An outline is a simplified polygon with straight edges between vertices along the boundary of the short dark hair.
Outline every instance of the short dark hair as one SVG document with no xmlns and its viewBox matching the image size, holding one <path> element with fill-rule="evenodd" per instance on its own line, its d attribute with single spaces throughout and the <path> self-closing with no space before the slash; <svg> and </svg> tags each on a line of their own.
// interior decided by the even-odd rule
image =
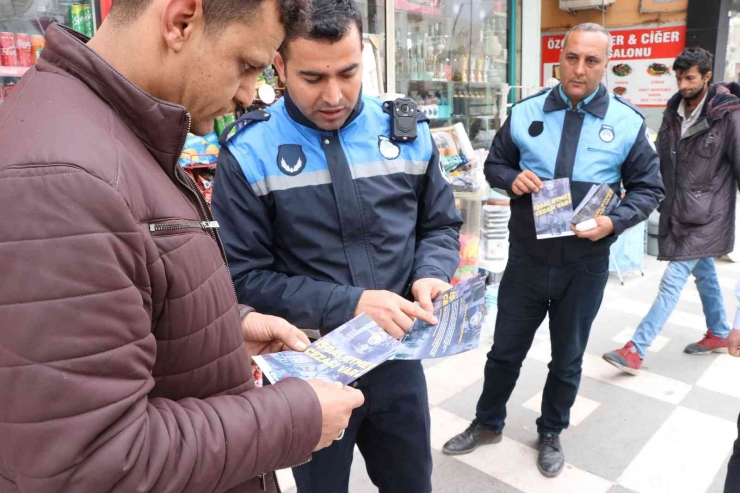
<svg viewBox="0 0 740 493">
<path fill-rule="evenodd" d="M 700 47 L 690 47 L 683 50 L 683 51 L 675 60 L 673 67 L 674 71 L 678 70 L 685 71 L 697 65 L 700 75 L 704 76 L 712 70 L 714 57 L 711 53 Z"/>
<path fill-rule="evenodd" d="M 206 30 L 211 33 L 218 33 L 232 21 L 241 20 L 251 20 L 263 0 L 202 0 L 203 11 L 206 24 Z M 277 0 L 281 18 L 280 20 L 286 31 L 286 35 L 295 35 L 294 31 L 304 32 L 307 20 L 305 13 L 309 6 L 311 0 Z M 151 0 L 113 0 L 109 16 L 115 21 L 122 24 L 127 24 L 137 20 L 142 13 L 149 7 Z"/>
<path fill-rule="evenodd" d="M 286 35 L 285 39 L 279 50 L 283 59 L 287 59 L 287 48 L 290 42 L 298 38 L 303 38 L 311 40 L 320 40 L 332 43 L 342 40 L 347 36 L 353 23 L 359 32 L 361 42 L 363 29 L 362 16 L 355 0 L 313 0 L 307 15 L 307 25 L 304 31 L 297 29 Z"/>
</svg>

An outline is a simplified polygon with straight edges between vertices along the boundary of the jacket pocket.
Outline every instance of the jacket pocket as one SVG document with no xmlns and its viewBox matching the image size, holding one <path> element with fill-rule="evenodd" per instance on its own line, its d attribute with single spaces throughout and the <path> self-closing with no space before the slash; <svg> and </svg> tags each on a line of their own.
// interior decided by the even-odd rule
<svg viewBox="0 0 740 493">
<path fill-rule="evenodd" d="M 588 150 L 594 152 L 599 152 L 608 154 L 613 155 L 619 156 L 623 155 L 619 151 L 611 149 L 602 148 L 588 147 Z"/>
<path fill-rule="evenodd" d="M 697 152 L 701 157 L 708 159 L 714 158 L 718 151 L 720 147 L 720 140 L 717 135 L 713 132 L 709 132 L 701 141 L 698 145 Z"/>
<path fill-rule="evenodd" d="M 705 225 L 710 221 L 712 213 L 712 209 L 711 205 L 713 196 L 711 185 L 697 185 L 690 188 L 688 192 L 682 194 L 676 217 L 681 224 Z"/>
</svg>

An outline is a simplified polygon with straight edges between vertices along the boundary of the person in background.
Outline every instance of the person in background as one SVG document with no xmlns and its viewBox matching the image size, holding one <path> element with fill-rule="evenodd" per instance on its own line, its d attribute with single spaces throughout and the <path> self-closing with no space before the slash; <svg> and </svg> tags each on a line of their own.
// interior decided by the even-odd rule
<svg viewBox="0 0 740 493">
<path fill-rule="evenodd" d="M 728 472 L 723 493 L 740 493 L 740 415 L 738 418 L 738 438 L 735 443 L 733 453 L 728 465 Z M 735 287 L 735 294 L 738 305 L 734 321 L 733 328 L 727 338 L 729 354 L 734 357 L 740 357 L 740 279 Z"/>
<path fill-rule="evenodd" d="M 65 27 L 51 26 L 46 32 L 46 46 L 37 67 L 30 69 L 0 109 L 0 208 L 8 212 L 0 221 L 0 320 L 0 491 L 24 493 L 173 492 L 278 492 L 274 471 L 307 461 L 313 451 L 329 446 L 346 427 L 352 410 L 364 402 L 360 391 L 323 382 L 289 379 L 269 388 L 255 389 L 249 357 L 282 346 L 303 350 L 309 339 L 282 319 L 238 306 L 217 229 L 204 198 L 177 163 L 189 130 L 201 136 L 212 131 L 214 118 L 225 112 L 234 98 L 251 104 L 257 76 L 272 60 L 286 33 L 303 27 L 303 0 L 116 0 L 108 17 L 92 41 Z"/>
<path fill-rule="evenodd" d="M 707 331 L 700 341 L 688 345 L 684 351 L 691 355 L 706 355 L 717 352 L 727 352 L 727 337 L 730 332 L 714 260 L 732 251 L 734 247 L 736 194 L 740 176 L 740 84 L 711 84 L 713 56 L 703 48 L 687 48 L 676 59 L 673 66 L 680 91 L 669 101 L 658 136 L 658 149 L 666 190 L 666 197 L 660 206 L 659 241 L 659 260 L 670 261 L 663 275 L 656 300 L 628 343 L 621 349 L 602 355 L 606 361 L 630 374 L 636 374 L 643 365 L 647 350 L 660 332 L 678 303 L 682 291 L 690 276 L 694 276 L 706 319 Z"/>
<path fill-rule="evenodd" d="M 381 101 L 362 95 L 362 18 L 355 0 L 313 0 L 308 35 L 288 38 L 276 58 L 276 67 L 287 88 L 285 97 L 266 111 L 245 115 L 246 126 L 222 148 L 213 195 L 213 209 L 221 227 L 239 300 L 303 328 L 326 334 L 364 312 L 394 338 L 401 339 L 417 319 L 434 324 L 432 300 L 447 289 L 459 262 L 459 230 L 461 223 L 450 184 L 443 177 L 427 120 L 419 113 L 416 124 L 417 138 L 412 142 L 395 142 L 390 139 L 390 117 Z M 431 493 L 430 417 L 425 377 L 420 361 L 388 361 L 353 383 L 365 394 L 366 404 L 354 412 L 343 440 L 316 454 L 310 463 L 292 469 L 299 493 L 347 493 L 355 444 L 363 455 L 370 478 L 382 493 Z"/>
<path fill-rule="evenodd" d="M 506 407 L 537 329 L 549 312 L 552 355 L 544 391 L 541 417 L 536 421 L 539 440 L 538 468 L 544 476 L 555 477 L 563 471 L 565 460 L 559 436 L 569 425 L 570 411 L 579 389 L 583 358 L 593 321 L 600 307 L 609 273 L 609 246 L 628 228 L 646 220 L 664 195 L 656 151 L 648 137 L 644 118 L 638 110 L 607 91 L 601 83 L 609 60 L 611 37 L 603 27 L 595 24 L 583 24 L 573 28 L 566 36 L 560 60 L 561 84 L 517 104 L 495 138 L 485 166 L 486 176 L 492 187 L 505 190 L 512 198 L 510 253 L 499 291 L 499 308 L 492 347 L 486 365 L 483 391 L 477 406 L 476 418 L 467 429 L 446 443 L 442 451 L 449 455 L 470 453 L 480 445 L 501 442 L 505 423 Z M 543 180 L 570 178 L 572 202 L 579 204 L 593 184 L 608 183 L 617 194 L 623 182 L 627 194 L 612 214 L 596 217 L 597 228 L 573 236 L 541 240 L 536 239 L 531 195 L 543 189 Z"/>
</svg>

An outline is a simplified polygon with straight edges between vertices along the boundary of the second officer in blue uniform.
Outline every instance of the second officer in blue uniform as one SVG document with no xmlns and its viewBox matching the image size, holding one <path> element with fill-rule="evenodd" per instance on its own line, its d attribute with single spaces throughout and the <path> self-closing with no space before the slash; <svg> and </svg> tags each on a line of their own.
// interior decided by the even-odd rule
<svg viewBox="0 0 740 493">
<path fill-rule="evenodd" d="M 486 364 L 484 386 L 477 408 L 476 418 L 467 430 L 452 438 L 443 448 L 444 453 L 453 455 L 472 452 L 477 446 L 501 441 L 506 415 L 506 407 L 537 329 L 549 313 L 552 356 L 543 395 L 541 416 L 537 421 L 537 429 L 540 436 L 538 466 L 541 473 L 549 478 L 559 475 L 566 463 L 558 435 L 569 425 L 570 410 L 578 393 L 583 358 L 593 321 L 600 307 L 609 272 L 609 248 L 618 235 L 647 218 L 664 196 L 657 153 L 647 134 L 644 118 L 638 110 L 608 92 L 601 83 L 609 60 L 610 34 L 597 24 L 585 24 L 574 27 L 566 37 L 560 60 L 562 83 L 555 88 L 525 100 L 514 106 L 510 116 L 496 136 L 485 166 L 486 177 L 491 185 L 507 191 L 511 195 L 510 254 L 499 291 L 499 305 L 493 345 Z M 607 216 L 598 216 L 596 229 L 566 237 L 538 240 L 535 232 L 531 194 L 542 189 L 544 180 L 569 178 L 573 204 L 579 204 L 594 184 L 609 184 L 617 195 L 623 186 L 627 193 L 620 205 Z"/>
<path fill-rule="evenodd" d="M 417 317 L 434 324 L 431 300 L 447 288 L 459 262 L 458 234 L 461 222 L 451 189 L 441 173 L 438 156 L 426 121 L 419 117 L 416 140 L 399 144 L 390 139 L 391 120 L 379 100 L 361 96 L 362 74 L 361 16 L 353 0 L 315 0 L 312 5 L 310 30 L 305 36 L 286 40 L 275 63 L 288 88 L 286 96 L 267 111 L 245 115 L 246 126 L 222 148 L 213 196 L 213 208 L 220 227 L 239 301 L 265 313 L 281 316 L 302 329 L 315 329 L 324 335 L 364 311 L 392 336 L 401 338 Z M 299 493 L 346 493 L 355 443 L 365 458 L 368 474 L 381 493 L 431 493 L 430 419 L 425 378 L 420 361 L 391 361 L 380 366 L 354 383 L 365 395 L 365 404 L 354 412 L 346 432 L 334 445 L 315 454 L 312 461 L 293 469 Z"/>
</svg>

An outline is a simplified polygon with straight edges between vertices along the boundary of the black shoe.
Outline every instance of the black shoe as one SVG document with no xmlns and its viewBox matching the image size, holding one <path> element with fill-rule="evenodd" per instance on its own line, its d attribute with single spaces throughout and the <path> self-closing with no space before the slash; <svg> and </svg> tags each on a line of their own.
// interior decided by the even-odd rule
<svg viewBox="0 0 740 493">
<path fill-rule="evenodd" d="M 538 468 L 543 475 L 549 478 L 557 477 L 563 470 L 565 465 L 564 456 L 558 435 L 550 433 L 545 434 L 540 434 L 539 441 L 539 447 Z"/>
<path fill-rule="evenodd" d="M 497 433 L 481 424 L 475 419 L 466 430 L 449 440 L 443 447 L 443 453 L 447 455 L 460 455 L 469 453 L 474 451 L 478 446 L 482 445 L 498 443 L 502 440 L 502 433 Z"/>
</svg>

